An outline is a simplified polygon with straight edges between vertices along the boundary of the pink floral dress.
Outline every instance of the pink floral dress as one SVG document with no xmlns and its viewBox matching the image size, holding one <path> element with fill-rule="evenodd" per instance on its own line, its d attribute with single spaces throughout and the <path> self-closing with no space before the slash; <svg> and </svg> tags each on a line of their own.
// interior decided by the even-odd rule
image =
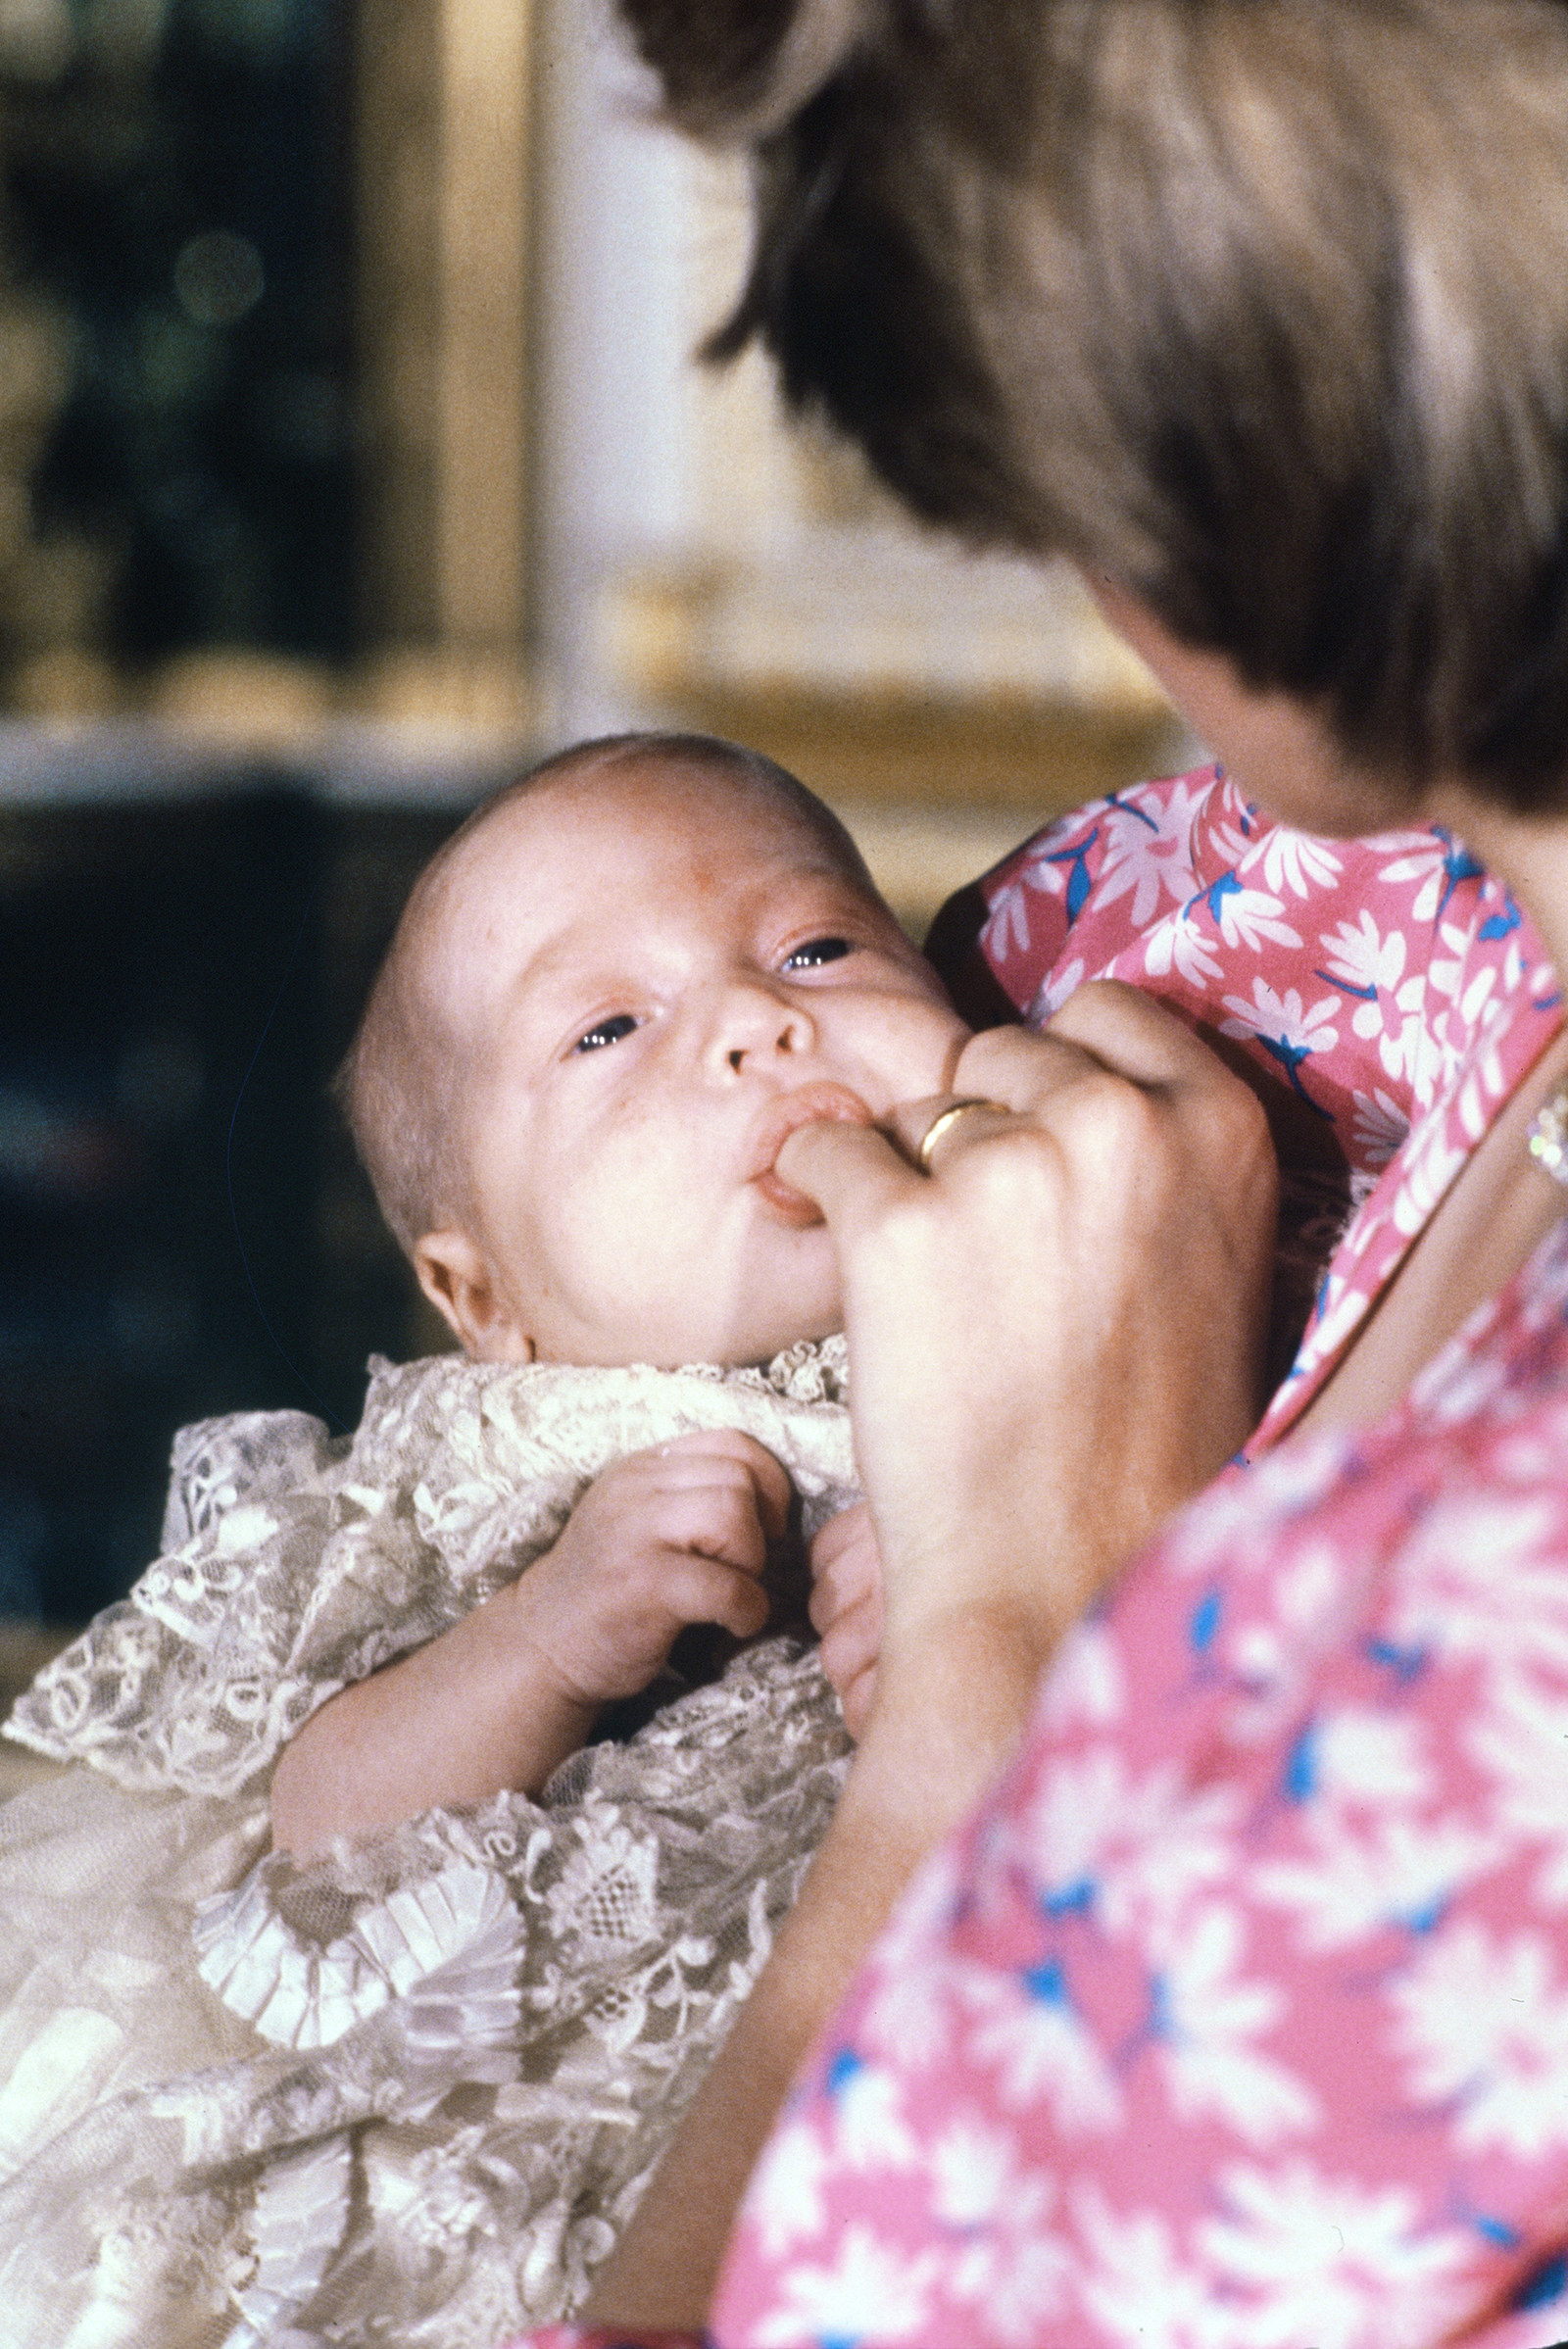
<svg viewBox="0 0 1568 2349">
<path fill-rule="evenodd" d="M 1127 792 L 1053 826 L 985 879 L 984 955 L 1020 1009 L 1038 1021 L 1088 977 L 1123 977 L 1243 1042 L 1335 1126 L 1361 1196 L 1291 1371 L 1237 1472 L 1187 1511 L 1062 1651 L 1017 1760 L 964 1833 L 928 1863 L 808 2064 L 748 2191 L 713 2308 L 712 2339 L 735 2349 L 1425 2349 L 1462 2335 L 1492 2349 L 1537 2349 L 1568 2340 L 1568 1228 L 1553 1237 L 1374 1430 L 1278 1444 L 1491 1121 L 1561 1022 L 1555 980 L 1527 919 L 1457 843 L 1437 830 L 1329 844 L 1265 825 L 1214 771 Z M 531 2337 L 543 2349 L 625 2338 L 564 2328 Z"/>
</svg>

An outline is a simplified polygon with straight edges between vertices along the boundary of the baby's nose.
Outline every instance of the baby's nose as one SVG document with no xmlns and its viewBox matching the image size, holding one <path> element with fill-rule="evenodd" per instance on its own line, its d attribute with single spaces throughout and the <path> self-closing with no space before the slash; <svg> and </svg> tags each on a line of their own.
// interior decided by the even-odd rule
<svg viewBox="0 0 1568 2349">
<path fill-rule="evenodd" d="M 816 1040 L 814 1026 L 806 1008 L 760 985 L 738 986 L 728 991 L 716 1040 L 721 1056 L 733 1072 L 743 1071 L 748 1061 L 793 1055 L 809 1051 Z"/>
</svg>

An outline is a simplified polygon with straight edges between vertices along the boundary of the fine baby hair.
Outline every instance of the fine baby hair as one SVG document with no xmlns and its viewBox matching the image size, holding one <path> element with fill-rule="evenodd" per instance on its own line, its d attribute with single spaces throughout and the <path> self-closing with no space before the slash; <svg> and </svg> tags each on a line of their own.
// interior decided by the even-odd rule
<svg viewBox="0 0 1568 2349">
<path fill-rule="evenodd" d="M 737 794 L 773 804 L 804 827 L 853 885 L 874 896 L 874 886 L 850 833 L 828 807 L 786 770 L 758 752 L 706 735 L 628 731 L 572 745 L 536 764 L 483 803 L 438 851 L 416 880 L 333 1087 L 386 1221 L 406 1254 L 446 1216 L 463 1217 L 469 1205 L 462 1147 L 464 1094 L 473 1068 L 474 1037 L 455 1021 L 426 978 L 423 954 L 444 882 L 461 853 L 516 803 L 560 782 L 600 774 L 609 779 L 631 766 L 692 769 L 731 781 Z"/>
</svg>

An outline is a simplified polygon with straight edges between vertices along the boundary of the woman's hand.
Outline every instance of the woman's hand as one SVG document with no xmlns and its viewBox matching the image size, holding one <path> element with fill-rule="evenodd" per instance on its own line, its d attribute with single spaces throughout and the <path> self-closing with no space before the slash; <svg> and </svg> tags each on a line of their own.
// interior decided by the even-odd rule
<svg viewBox="0 0 1568 2349">
<path fill-rule="evenodd" d="M 812 1587 L 808 1614 L 821 1640 L 819 1654 L 823 1671 L 838 1695 L 848 1732 L 857 1741 L 863 1732 L 874 1692 L 882 1628 L 881 1567 L 873 1522 L 867 1505 L 862 1502 L 841 1512 L 820 1529 L 808 1550 Z"/>
<path fill-rule="evenodd" d="M 954 1091 L 1000 1104 L 956 1119 L 935 1143 L 929 1176 L 910 1162 L 946 1099 L 912 1104 L 897 1121 L 907 1157 L 875 1129 L 817 1123 L 790 1136 L 779 1172 L 820 1202 L 841 1252 L 858 1449 L 887 1574 L 882 1679 L 906 1642 L 920 1643 L 978 1611 L 1026 1640 L 1040 1661 L 1155 1527 L 1219 1470 L 1256 1422 L 1277 1179 L 1263 1113 L 1253 1094 L 1175 1018 L 1143 994 L 1112 982 L 1082 988 L 1043 1037 L 1011 1028 L 979 1034 L 962 1051 Z"/>
<path fill-rule="evenodd" d="M 898 1125 L 906 1155 L 873 1128 L 820 1124 L 800 1128 L 780 1151 L 780 1173 L 820 1202 L 839 1248 L 853 1364 L 852 1411 L 884 1574 L 882 1640 L 864 1737 L 836 1816 L 758 1984 L 581 2316 L 605 2324 L 700 2325 L 741 2188 L 797 2067 L 921 1858 L 971 1806 L 1021 1734 L 1050 1648 L 1167 1512 L 1202 1485 L 1242 1442 L 1255 1418 L 1275 1204 L 1275 1164 L 1261 1108 L 1250 1089 L 1155 1003 L 1128 989 L 1103 983 L 1081 990 L 1043 1039 L 1010 1029 L 981 1034 L 963 1049 L 955 1089 L 1004 1105 L 958 1118 L 935 1144 L 929 1177 L 911 1162 L 944 1101 L 913 1104 Z"/>
</svg>

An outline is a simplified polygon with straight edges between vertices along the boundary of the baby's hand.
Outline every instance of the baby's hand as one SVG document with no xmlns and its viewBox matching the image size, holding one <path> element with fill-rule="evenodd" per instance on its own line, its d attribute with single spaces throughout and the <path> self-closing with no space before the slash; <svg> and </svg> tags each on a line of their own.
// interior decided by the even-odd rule
<svg viewBox="0 0 1568 2349">
<path fill-rule="evenodd" d="M 568 1701 L 588 1711 L 640 1691 L 657 1676 L 678 1633 L 689 1624 L 717 1623 L 741 1639 L 762 1630 L 770 1608 L 760 1581 L 768 1543 L 784 1532 L 791 1495 L 787 1473 L 762 1445 L 739 1431 L 697 1432 L 615 1462 L 587 1488 L 554 1547 L 536 1560 L 514 1587 L 514 1623 Z"/>
<path fill-rule="evenodd" d="M 857 1740 L 861 1734 L 872 1703 L 882 1633 L 882 1570 L 876 1539 L 867 1505 L 862 1501 L 833 1518 L 816 1534 L 808 1555 L 814 1585 L 808 1612 L 821 1639 L 820 1657 L 825 1674 L 838 1693 L 847 1728 Z"/>
</svg>

